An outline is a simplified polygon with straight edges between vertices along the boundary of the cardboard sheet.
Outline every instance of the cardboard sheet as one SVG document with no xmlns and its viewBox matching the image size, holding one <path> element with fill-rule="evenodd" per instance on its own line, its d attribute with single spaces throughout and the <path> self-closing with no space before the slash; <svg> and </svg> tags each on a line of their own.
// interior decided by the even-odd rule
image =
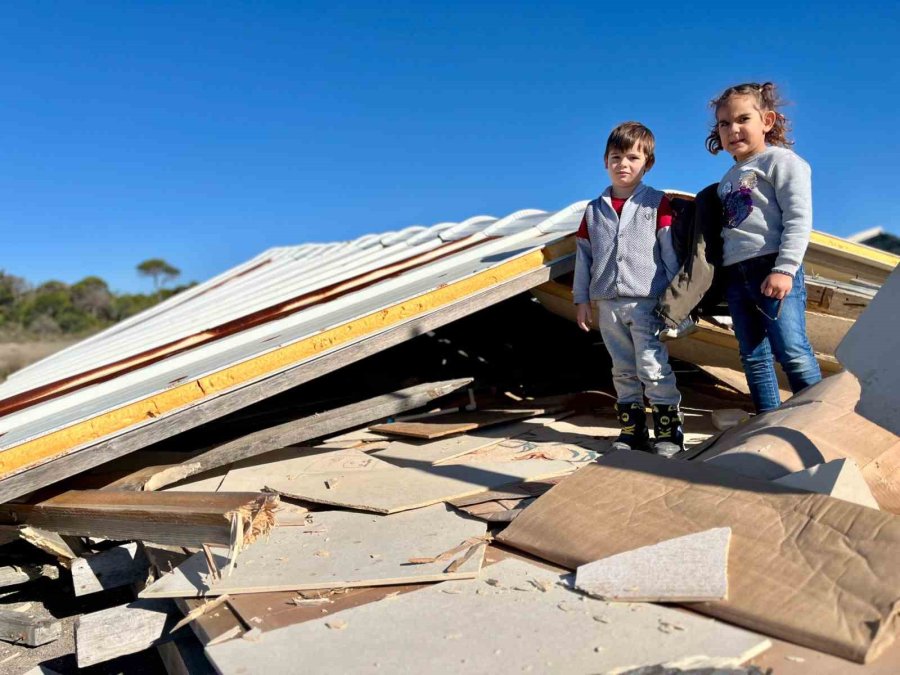
<svg viewBox="0 0 900 675">
<path fill-rule="evenodd" d="M 872 659 L 894 640 L 900 592 L 900 517 L 814 493 L 798 493 L 772 483 L 752 479 L 703 463 L 665 460 L 645 453 L 615 452 L 573 474 L 540 497 L 497 537 L 499 541 L 572 569 L 594 560 L 713 527 L 731 527 L 732 535 L 729 557 L 729 600 L 689 605 L 694 609 L 752 629 L 859 662 Z"/>
<path fill-rule="evenodd" d="M 837 356 L 843 366 L 856 375 L 862 385 L 862 392 L 856 407 L 858 413 L 895 433 L 900 432 L 900 388 L 896 385 L 900 379 L 900 333 L 898 329 L 897 318 L 900 311 L 900 268 L 893 271 L 837 348 Z"/>
<path fill-rule="evenodd" d="M 790 399 L 781 408 L 755 417 L 748 422 L 727 430 L 696 458 L 752 477 L 771 480 L 832 460 L 846 458 L 854 460 L 881 508 L 896 513 L 900 513 L 900 438 L 854 411 L 860 396 L 860 385 L 851 373 L 845 372 L 827 378 Z"/>
</svg>

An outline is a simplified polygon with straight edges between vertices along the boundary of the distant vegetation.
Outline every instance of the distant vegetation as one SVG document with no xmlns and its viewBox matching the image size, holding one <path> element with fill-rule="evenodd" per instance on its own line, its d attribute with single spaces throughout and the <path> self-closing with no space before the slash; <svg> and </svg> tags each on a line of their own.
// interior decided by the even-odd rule
<svg viewBox="0 0 900 675">
<path fill-rule="evenodd" d="M 0 271 L 0 342 L 26 342 L 40 340 L 69 340 L 85 336 L 129 317 L 195 284 L 166 288 L 167 284 L 174 281 L 180 274 L 179 270 L 161 259 L 151 259 L 137 265 L 137 274 L 153 279 L 154 291 L 148 294 L 117 294 L 110 290 L 106 281 L 98 276 L 89 276 L 71 285 L 53 280 L 34 286 L 23 278 Z"/>
</svg>

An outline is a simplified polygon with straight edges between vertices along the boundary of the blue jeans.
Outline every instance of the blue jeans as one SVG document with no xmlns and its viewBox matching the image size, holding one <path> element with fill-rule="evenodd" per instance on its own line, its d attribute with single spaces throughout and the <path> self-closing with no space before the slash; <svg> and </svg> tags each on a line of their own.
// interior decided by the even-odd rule
<svg viewBox="0 0 900 675">
<path fill-rule="evenodd" d="M 795 276 L 790 293 L 781 301 L 764 296 L 761 291 L 761 285 L 772 269 L 776 256 L 772 254 L 753 258 L 725 267 L 728 277 L 726 296 L 733 321 L 734 330 L 739 344 L 741 358 L 752 398 L 758 413 L 778 408 L 781 402 L 773 358 L 778 361 L 787 376 L 792 392 L 795 393 L 821 380 L 821 374 L 806 332 L 805 312 L 807 295 L 802 265 Z"/>
<path fill-rule="evenodd" d="M 677 388 L 675 376 L 669 364 L 667 346 L 658 338 L 664 322 L 655 312 L 658 298 L 617 298 L 596 301 L 599 329 L 612 361 L 613 384 L 620 404 L 637 402 L 642 403 L 644 393 L 651 404 L 679 406 L 681 396 Z"/>
</svg>

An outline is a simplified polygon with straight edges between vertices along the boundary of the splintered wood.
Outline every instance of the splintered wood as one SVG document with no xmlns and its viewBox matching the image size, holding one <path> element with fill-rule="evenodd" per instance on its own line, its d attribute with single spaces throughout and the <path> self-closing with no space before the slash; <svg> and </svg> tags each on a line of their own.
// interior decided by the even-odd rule
<svg viewBox="0 0 900 675">
<path fill-rule="evenodd" d="M 268 538 L 259 540 L 243 551 L 232 574 L 216 579 L 210 573 L 209 563 L 201 552 L 142 591 L 141 597 L 188 597 L 272 591 L 386 585 L 474 577 L 481 567 L 482 555 L 474 554 L 452 570 L 440 554 L 466 542 L 474 541 L 460 550 L 458 557 L 465 557 L 472 547 L 482 552 L 486 525 L 460 517 L 443 504 L 386 517 L 352 512 L 311 512 L 309 525 L 274 529 Z M 221 570 L 227 563 L 227 551 L 218 548 L 210 551 L 213 565 Z M 435 562 L 411 565 L 408 559 L 434 557 Z"/>
</svg>

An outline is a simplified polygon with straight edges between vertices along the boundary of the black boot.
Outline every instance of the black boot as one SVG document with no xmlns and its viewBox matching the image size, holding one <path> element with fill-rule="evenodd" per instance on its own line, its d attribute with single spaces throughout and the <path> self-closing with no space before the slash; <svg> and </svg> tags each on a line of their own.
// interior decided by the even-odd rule
<svg viewBox="0 0 900 675">
<path fill-rule="evenodd" d="M 616 403 L 615 407 L 621 428 L 620 435 L 612 445 L 612 450 L 646 450 L 648 446 L 649 436 L 646 420 L 646 414 L 643 403 L 633 402 L 631 403 Z"/>
<path fill-rule="evenodd" d="M 653 452 L 664 457 L 669 458 L 684 450 L 684 437 L 682 427 L 682 417 L 677 405 L 651 405 L 654 420 L 655 434 L 653 445 Z"/>
</svg>

